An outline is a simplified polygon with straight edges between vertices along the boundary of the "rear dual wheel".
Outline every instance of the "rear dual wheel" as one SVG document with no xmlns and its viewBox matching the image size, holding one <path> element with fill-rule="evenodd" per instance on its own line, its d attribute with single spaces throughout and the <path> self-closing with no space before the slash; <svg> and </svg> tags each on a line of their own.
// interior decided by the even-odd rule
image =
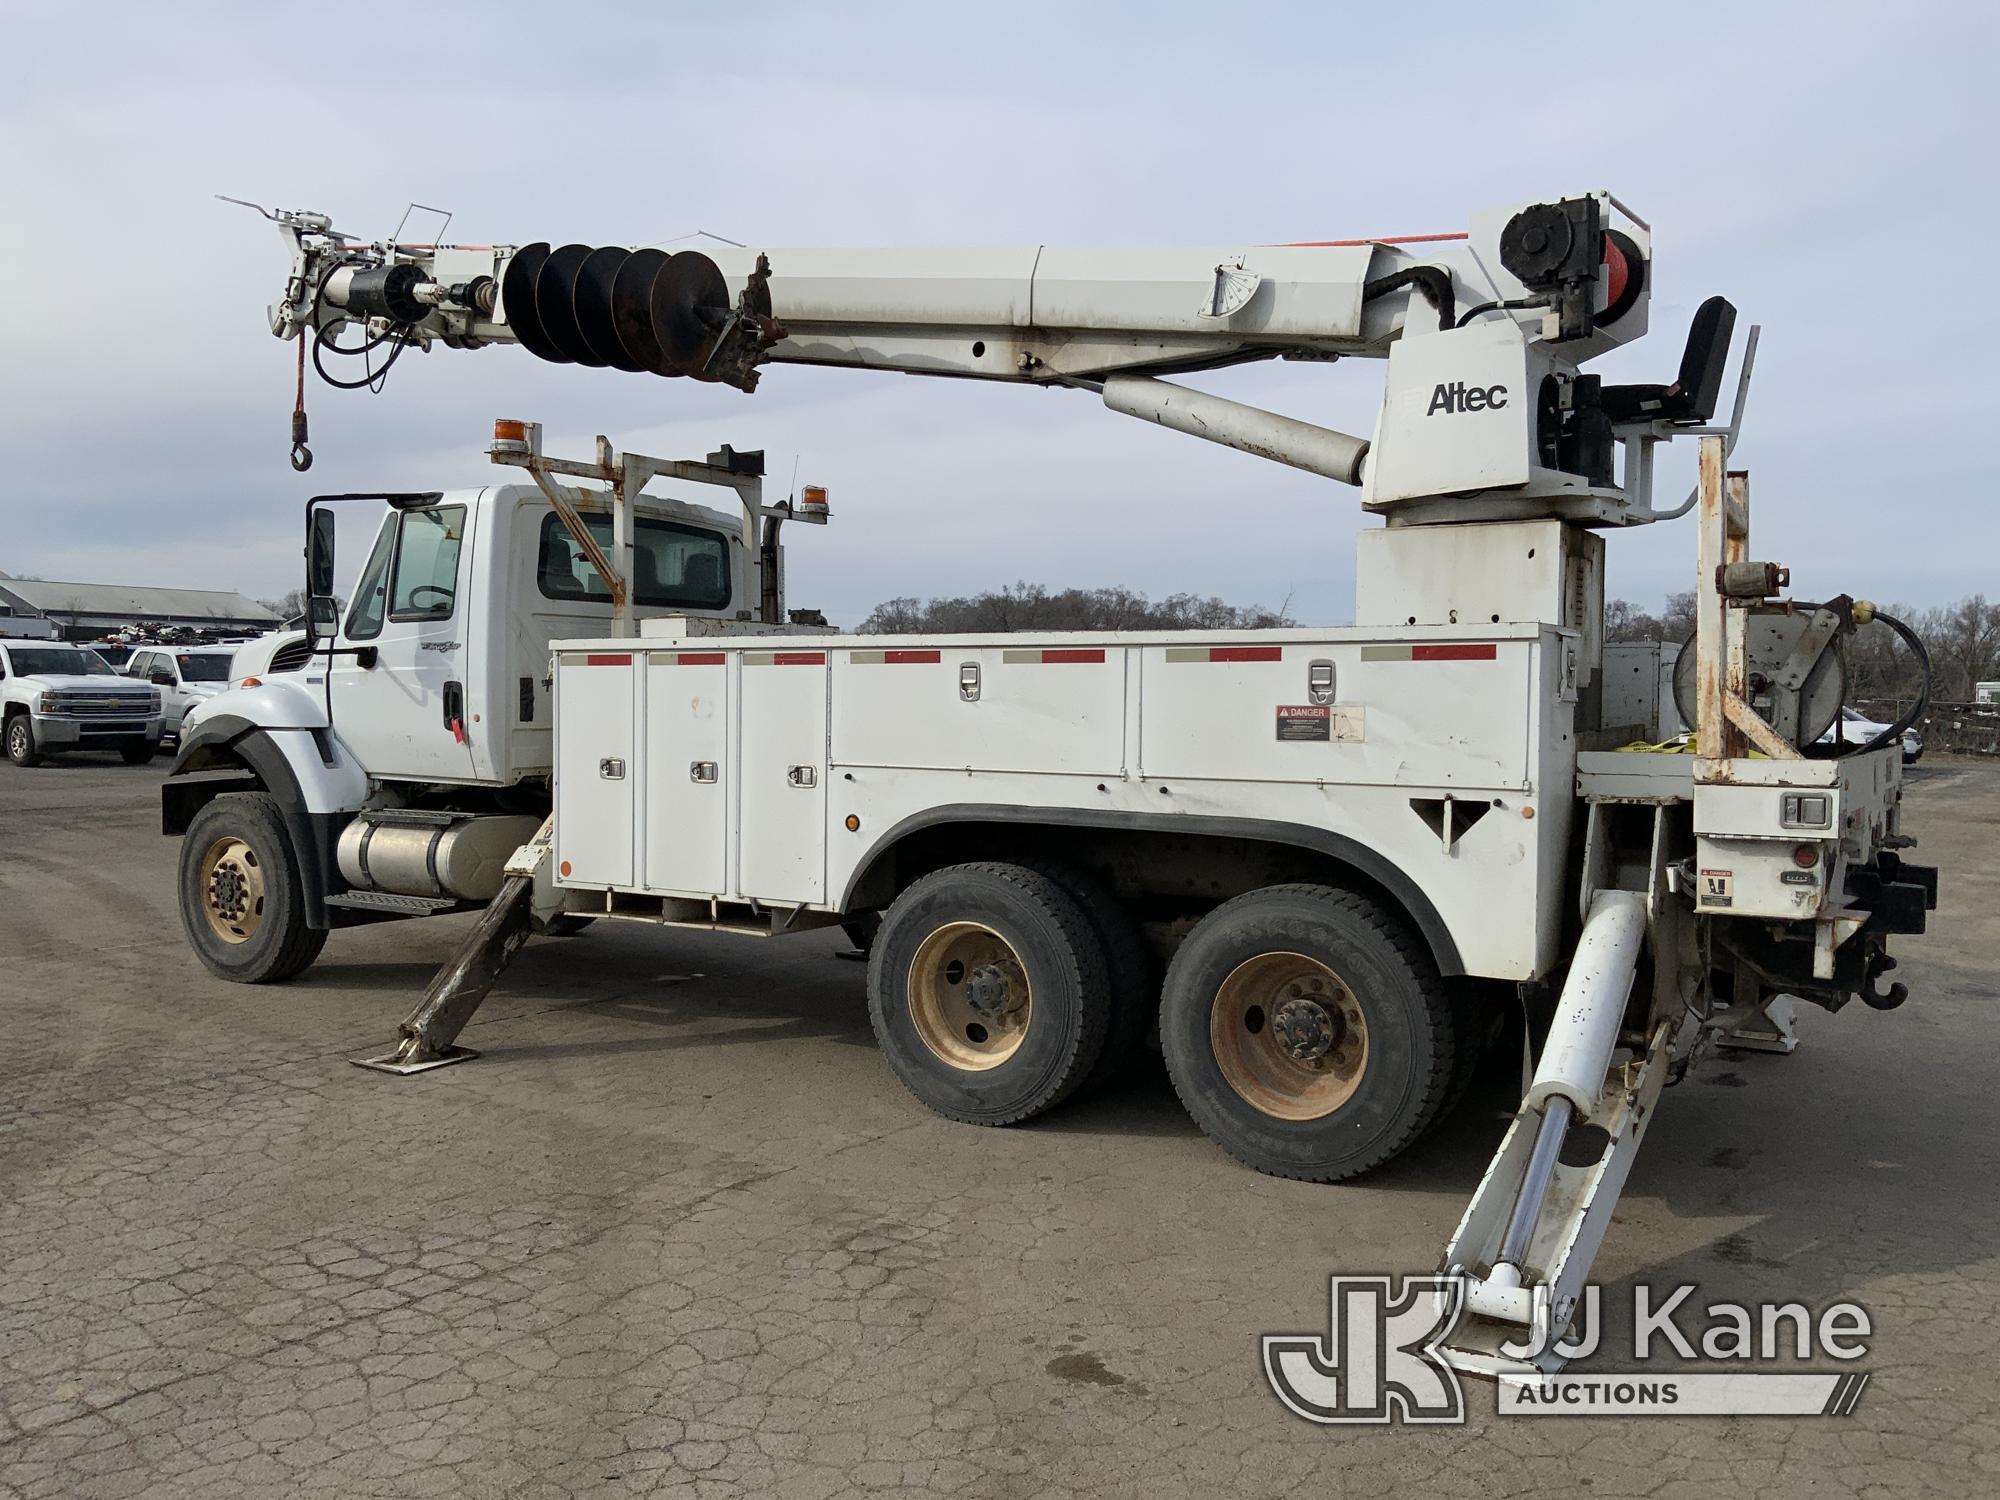
<svg viewBox="0 0 2000 1500">
<path fill-rule="evenodd" d="M 1333 1181 L 1359 1174 L 1399 1153 L 1433 1122 L 1443 1107 L 1457 1072 L 1455 1016 L 1435 967 L 1403 925 L 1357 894 L 1310 884 L 1256 890 L 1216 908 L 1191 931 L 1168 968 L 1161 1013 L 1162 1045 L 1176 1092 L 1203 1132 L 1239 1160 L 1265 1173 L 1314 1181 Z"/>
<path fill-rule="evenodd" d="M 937 1113 L 968 1123 L 1003 1125 L 1024 1122 L 1064 1101 L 1085 1081 L 1101 1056 L 1110 1019 L 1110 995 L 1103 947 L 1079 900 L 1049 875 L 1020 865 L 986 862 L 947 867 L 915 881 L 887 910 L 870 950 L 869 1007 L 878 1044 L 904 1087 Z"/>
</svg>

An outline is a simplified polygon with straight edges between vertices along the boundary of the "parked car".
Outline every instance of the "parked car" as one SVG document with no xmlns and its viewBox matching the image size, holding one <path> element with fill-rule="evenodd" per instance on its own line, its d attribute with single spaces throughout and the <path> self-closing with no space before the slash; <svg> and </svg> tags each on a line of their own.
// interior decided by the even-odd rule
<svg viewBox="0 0 2000 1500">
<path fill-rule="evenodd" d="M 1852 707 L 1843 707 L 1839 719 L 1820 736 L 1819 743 L 1830 744 L 1842 741 L 1853 744 L 1867 743 L 1890 726 L 1870 719 Z M 1917 730 L 1911 728 L 1904 731 L 1901 738 L 1903 764 L 1914 764 L 1923 754 L 1923 741 Z"/>
<path fill-rule="evenodd" d="M 238 648 L 228 645 L 192 647 L 143 647 L 135 651 L 125 670 L 125 676 L 144 680 L 159 689 L 162 696 L 162 730 L 165 735 L 178 737 L 182 720 L 191 707 L 225 689 L 232 679 L 232 662 Z"/>
<path fill-rule="evenodd" d="M 94 651 L 72 645 L 0 640 L 0 741 L 9 760 L 22 767 L 37 765 L 49 753 L 86 749 L 117 750 L 129 764 L 142 764 L 155 755 L 162 732 L 162 694 L 159 689 L 122 678 Z"/>
</svg>

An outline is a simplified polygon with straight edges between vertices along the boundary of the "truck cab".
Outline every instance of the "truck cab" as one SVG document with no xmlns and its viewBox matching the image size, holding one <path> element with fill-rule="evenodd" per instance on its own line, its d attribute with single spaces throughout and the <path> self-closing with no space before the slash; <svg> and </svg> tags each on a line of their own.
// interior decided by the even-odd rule
<svg viewBox="0 0 2000 1500">
<path fill-rule="evenodd" d="M 176 762 L 163 788 L 163 829 L 184 839 L 183 881 L 194 881 L 200 910 L 183 915 L 197 951 L 219 975 L 250 980 L 283 978 L 309 963 L 332 926 L 467 908 L 492 897 L 498 861 L 548 813 L 554 752 L 550 641 L 605 634 L 613 622 L 612 591 L 553 504 L 534 484 L 501 485 L 389 497 L 373 541 L 341 593 L 347 602 L 314 638 L 273 654 L 271 664 L 188 707 Z M 781 566 L 777 549 L 762 557 L 745 518 L 650 492 L 632 503 L 631 615 L 748 619 L 762 594 L 759 568 Z M 609 552 L 614 523 L 608 498 L 579 489 L 575 507 L 590 536 Z M 275 872 L 251 836 L 290 869 Z"/>
</svg>

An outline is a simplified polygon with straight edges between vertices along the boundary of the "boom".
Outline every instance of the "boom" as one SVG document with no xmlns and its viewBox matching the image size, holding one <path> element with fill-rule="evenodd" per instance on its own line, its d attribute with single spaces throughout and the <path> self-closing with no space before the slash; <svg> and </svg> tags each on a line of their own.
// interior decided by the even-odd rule
<svg viewBox="0 0 2000 1500">
<path fill-rule="evenodd" d="M 1734 312 L 1718 298 L 1705 306 L 1674 385 L 1604 387 L 1582 364 L 1647 332 L 1651 235 L 1609 192 L 1484 212 L 1462 234 L 1181 250 L 720 248 L 714 253 L 541 244 L 489 247 L 354 242 L 318 213 L 273 213 L 292 250 L 291 275 L 269 318 L 275 335 L 310 338 L 316 364 L 323 354 L 516 342 L 543 360 L 719 382 L 750 391 L 767 363 L 858 368 L 1093 390 L 1111 409 L 1362 487 L 1365 504 L 1399 522 L 1553 516 L 1604 526 L 1650 521 L 1650 444 L 1713 416 Z M 1320 361 L 1386 359 L 1387 389 L 1373 434 L 1345 434 L 1204 393 L 1161 377 L 1275 358 Z M 359 347 L 336 342 L 348 323 L 366 332 Z M 1629 445 L 1622 478 L 1614 451 Z"/>
</svg>

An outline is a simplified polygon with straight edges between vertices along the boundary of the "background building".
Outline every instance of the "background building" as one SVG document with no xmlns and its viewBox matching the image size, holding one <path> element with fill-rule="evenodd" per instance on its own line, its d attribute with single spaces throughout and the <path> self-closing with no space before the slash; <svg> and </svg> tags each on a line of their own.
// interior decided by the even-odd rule
<svg viewBox="0 0 2000 1500">
<path fill-rule="evenodd" d="M 236 592 L 19 579 L 0 572 L 0 633 L 87 641 L 141 622 L 231 633 L 258 634 L 277 626 L 279 618 L 270 610 Z"/>
</svg>

